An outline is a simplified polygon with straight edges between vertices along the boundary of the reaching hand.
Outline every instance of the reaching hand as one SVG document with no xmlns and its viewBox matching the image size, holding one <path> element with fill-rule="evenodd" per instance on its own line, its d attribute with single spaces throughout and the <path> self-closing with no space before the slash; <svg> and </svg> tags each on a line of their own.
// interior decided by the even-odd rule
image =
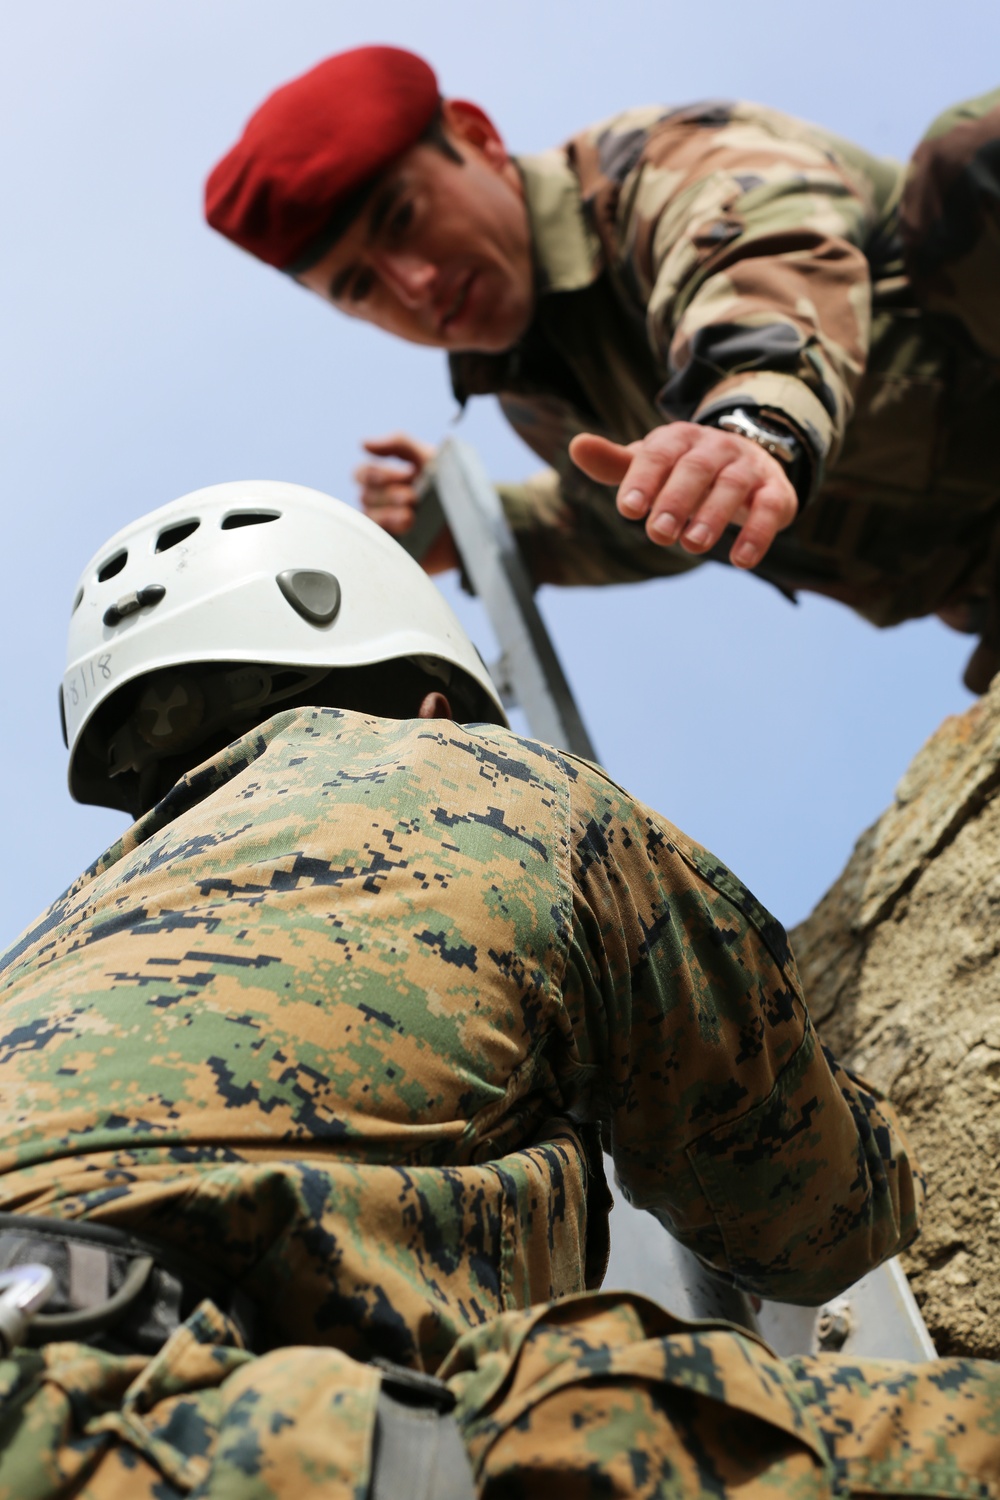
<svg viewBox="0 0 1000 1500">
<path fill-rule="evenodd" d="M 355 471 L 353 476 L 361 488 L 360 500 L 363 512 L 393 536 L 402 537 L 412 528 L 419 499 L 418 486 L 422 473 L 435 454 L 434 448 L 402 433 L 395 433 L 385 438 L 363 441 L 364 450 L 375 456 L 399 461 L 392 464 L 362 464 Z M 450 531 L 445 525 L 421 560 L 422 565 L 428 573 L 435 573 L 459 566 L 459 557 Z"/>
<path fill-rule="evenodd" d="M 618 484 L 617 508 L 626 519 L 645 520 L 646 533 L 653 542 L 666 547 L 678 541 L 690 553 L 704 553 L 715 545 L 727 524 L 736 523 L 742 527 L 729 554 L 735 567 L 752 568 L 764 557 L 776 534 L 794 520 L 798 510 L 797 495 L 780 462 L 755 443 L 735 433 L 685 422 L 675 422 L 653 429 L 643 440 L 624 446 L 593 434 L 580 434 L 570 442 L 570 457 L 585 473 L 602 484 Z"/>
</svg>

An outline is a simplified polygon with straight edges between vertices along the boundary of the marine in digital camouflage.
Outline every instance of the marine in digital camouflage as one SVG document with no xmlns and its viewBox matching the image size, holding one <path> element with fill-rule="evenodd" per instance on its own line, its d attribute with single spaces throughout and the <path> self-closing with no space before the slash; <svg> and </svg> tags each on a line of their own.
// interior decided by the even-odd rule
<svg viewBox="0 0 1000 1500">
<path fill-rule="evenodd" d="M 994 436 L 1000 421 L 1000 91 L 943 116 L 909 172 L 816 128 L 759 106 L 729 103 L 628 111 L 577 135 L 563 149 L 519 159 L 538 267 L 536 314 L 527 335 L 506 355 L 453 355 L 452 377 L 458 399 L 493 391 L 514 428 L 551 468 L 526 483 L 498 488 L 535 580 L 571 585 L 632 581 L 682 572 L 703 562 L 677 546 L 661 549 L 615 510 L 613 490 L 583 477 L 567 457 L 570 438 L 587 430 L 629 443 L 668 420 L 709 420 L 735 405 L 761 408 L 793 424 L 812 456 L 811 477 L 799 517 L 773 544 L 757 572 L 786 590 L 809 589 L 839 598 L 879 626 L 962 605 L 968 629 L 982 629 L 983 601 L 1000 592 L 1000 465 Z M 944 200 L 962 210 L 943 228 L 935 210 Z M 709 556 L 727 561 L 727 538 Z"/>
<path fill-rule="evenodd" d="M 822 1356 L 781 1361 L 754 1336 L 723 1324 L 686 1324 L 640 1296 L 606 1292 L 501 1316 L 465 1334 L 443 1366 L 481 1500 L 591 1500 L 739 1500 L 768 1496 L 831 1500 L 836 1496 L 995 1497 L 1000 1493 L 1000 1366 L 952 1359 L 916 1365 Z M 151 1360 L 113 1355 L 77 1344 L 53 1345 L 0 1361 L 0 1500 L 55 1500 L 70 1493 L 84 1500 L 168 1500 L 189 1495 L 205 1500 L 362 1500 L 369 1492 L 380 1373 L 335 1349 L 292 1347 L 255 1357 L 240 1348 L 224 1318 L 206 1302 Z"/>
<path fill-rule="evenodd" d="M 434 1369 L 463 1331 L 499 1313 L 598 1284 L 607 1254 L 607 1200 L 595 1130 L 600 1125 L 629 1198 L 752 1292 L 818 1304 L 904 1245 L 915 1233 L 922 1193 L 889 1105 L 824 1056 L 810 1025 L 783 929 L 725 868 L 587 764 L 494 727 L 377 720 L 334 709 L 288 710 L 187 776 L 13 945 L 0 976 L 0 1082 L 7 1108 L 0 1158 L 0 1209 L 118 1225 L 190 1252 L 241 1284 L 262 1311 L 264 1346 L 304 1341 Z"/>
</svg>

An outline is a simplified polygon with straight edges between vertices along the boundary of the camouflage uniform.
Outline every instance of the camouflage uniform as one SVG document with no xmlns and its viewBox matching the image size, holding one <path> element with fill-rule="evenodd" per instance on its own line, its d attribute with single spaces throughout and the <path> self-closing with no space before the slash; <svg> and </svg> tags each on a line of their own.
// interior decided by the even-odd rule
<svg viewBox="0 0 1000 1500">
<path fill-rule="evenodd" d="M 481 1500 L 710 1500 L 832 1500 L 833 1496 L 996 1497 L 1000 1494 L 1000 1366 L 956 1359 L 913 1366 L 829 1356 L 779 1361 L 758 1339 L 725 1325 L 686 1324 L 639 1296 L 600 1293 L 501 1316 L 463 1336 L 444 1367 Z M 330 1348 L 282 1348 L 256 1359 L 239 1348 L 225 1319 L 206 1302 L 152 1360 L 116 1356 L 77 1344 L 53 1345 L 0 1361 L 0 1500 L 170 1500 L 189 1495 L 199 1500 L 363 1500 L 369 1490 L 379 1371 Z"/>
<path fill-rule="evenodd" d="M 692 1248 L 761 1294 L 819 1303 L 913 1237 L 922 1195 L 890 1107 L 823 1055 L 806 1013 L 784 931 L 724 867 L 585 763 L 497 728 L 388 721 L 320 708 L 282 713 L 183 780 L 18 940 L 0 976 L 0 1087 L 9 1106 L 0 1152 L 0 1210 L 86 1217 L 132 1229 L 208 1257 L 266 1307 L 268 1344 L 317 1340 L 434 1368 L 463 1329 L 499 1312 L 599 1283 L 606 1254 L 606 1191 L 593 1133 L 602 1126 L 626 1192 Z"/>
<path fill-rule="evenodd" d="M 629 443 L 669 420 L 710 421 L 736 404 L 774 414 L 798 431 L 810 456 L 799 518 L 777 538 L 757 572 L 787 590 L 806 588 L 838 597 L 878 625 L 888 625 L 994 592 L 1000 475 L 995 439 L 1000 409 L 1000 91 L 942 117 L 907 177 L 900 166 L 774 111 L 741 103 L 629 111 L 575 136 L 564 149 L 520 159 L 537 262 L 537 312 L 525 338 L 506 355 L 455 355 L 450 363 L 457 397 L 496 392 L 509 422 L 551 468 L 523 485 L 499 489 L 535 579 L 570 585 L 630 581 L 684 572 L 704 559 L 649 543 L 641 526 L 618 517 L 610 489 L 587 480 L 567 458 L 568 440 L 586 430 Z M 942 200 L 950 207 L 952 232 L 933 229 Z M 712 555 L 725 562 L 730 542 L 725 537 Z"/>
<path fill-rule="evenodd" d="M 724 867 L 585 763 L 493 727 L 375 720 L 330 709 L 285 711 L 184 778 L 13 945 L 1 975 L 0 1081 L 7 1107 L 0 1157 L 0 1209 L 121 1226 L 192 1254 L 242 1287 L 258 1306 L 276 1392 L 289 1380 L 287 1344 L 330 1345 L 338 1357 L 302 1354 L 304 1372 L 378 1354 L 434 1370 L 469 1330 L 485 1330 L 497 1315 L 598 1284 L 607 1250 L 606 1192 L 594 1133 L 602 1128 L 627 1193 L 696 1251 L 758 1293 L 819 1302 L 911 1239 L 923 1197 L 889 1106 L 824 1054 L 812 1032 L 783 930 Z M 11 1464 L 33 1451 L 40 1474 L 69 1419 L 59 1404 L 93 1384 L 96 1432 L 131 1433 L 127 1389 L 142 1367 L 72 1345 L 23 1356 L 21 1370 L 69 1362 L 34 1395 L 9 1375 L 13 1408 L 36 1413 L 10 1436 Z M 235 1366 L 217 1327 L 156 1357 L 158 1392 L 209 1387 Z M 164 1415 L 168 1431 L 197 1446 L 227 1403 L 206 1393 L 204 1416 Z M 245 1426 L 257 1376 L 241 1368 L 234 1387 Z M 105 1440 L 69 1444 L 73 1464 Z M 306 1373 L 295 1397 L 309 1405 Z"/>
</svg>

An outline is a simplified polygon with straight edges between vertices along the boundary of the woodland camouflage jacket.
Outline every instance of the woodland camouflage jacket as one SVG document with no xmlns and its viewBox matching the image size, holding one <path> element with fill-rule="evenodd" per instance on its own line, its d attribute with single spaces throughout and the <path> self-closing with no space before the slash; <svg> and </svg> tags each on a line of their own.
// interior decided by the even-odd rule
<svg viewBox="0 0 1000 1500">
<path fill-rule="evenodd" d="M 578 1290 L 602 1275 L 608 1216 L 600 1157 L 587 1143 L 600 1125 L 628 1194 L 697 1251 L 763 1294 L 820 1302 L 912 1238 L 923 1196 L 889 1106 L 825 1056 L 812 1031 L 783 929 L 722 865 L 587 764 L 494 727 L 379 720 L 323 708 L 285 711 L 185 777 L 14 944 L 0 973 L 0 1079 L 6 1118 L 0 1150 L 0 1209 L 117 1224 L 184 1248 L 240 1282 L 264 1313 L 263 1344 L 324 1343 L 435 1367 L 461 1333 L 500 1312 Z"/>
<path fill-rule="evenodd" d="M 906 276 L 898 220 L 905 170 L 818 129 L 760 106 L 712 103 L 683 109 L 634 109 L 582 132 L 563 149 L 519 159 L 536 253 L 536 314 L 527 335 L 506 355 L 453 355 L 452 378 L 458 399 L 495 391 L 510 423 L 551 468 L 523 485 L 499 486 L 506 509 L 536 581 L 602 584 L 684 572 L 702 559 L 649 543 L 641 526 L 618 517 L 611 490 L 585 479 L 567 458 L 568 440 L 581 430 L 631 442 L 667 420 L 711 420 L 736 404 L 777 414 L 798 431 L 812 457 L 799 519 L 777 539 L 758 572 L 788 589 L 806 587 L 841 598 L 878 624 L 891 624 L 989 588 L 980 577 L 1000 502 L 1000 466 L 993 437 L 1000 418 L 1000 368 L 953 319 L 923 313 Z M 1000 276 L 976 286 L 976 299 L 1000 303 Z M 725 561 L 730 542 L 725 537 L 713 555 Z M 983 128 L 1000 131 L 996 109 Z M 991 97 L 969 107 L 983 114 Z"/>
</svg>

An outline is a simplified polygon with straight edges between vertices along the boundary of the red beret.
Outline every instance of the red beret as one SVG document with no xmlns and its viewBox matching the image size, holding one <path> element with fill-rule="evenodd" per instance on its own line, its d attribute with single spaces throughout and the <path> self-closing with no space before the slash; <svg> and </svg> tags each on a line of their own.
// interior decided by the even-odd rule
<svg viewBox="0 0 1000 1500">
<path fill-rule="evenodd" d="M 206 183 L 205 211 L 208 224 L 268 264 L 287 270 L 304 269 L 321 256 L 346 224 L 345 215 L 380 173 L 417 141 L 437 113 L 440 98 L 436 76 L 428 64 L 414 54 L 394 47 L 368 46 L 334 55 L 270 95 L 249 121 L 240 140 L 213 169 Z"/>
</svg>

